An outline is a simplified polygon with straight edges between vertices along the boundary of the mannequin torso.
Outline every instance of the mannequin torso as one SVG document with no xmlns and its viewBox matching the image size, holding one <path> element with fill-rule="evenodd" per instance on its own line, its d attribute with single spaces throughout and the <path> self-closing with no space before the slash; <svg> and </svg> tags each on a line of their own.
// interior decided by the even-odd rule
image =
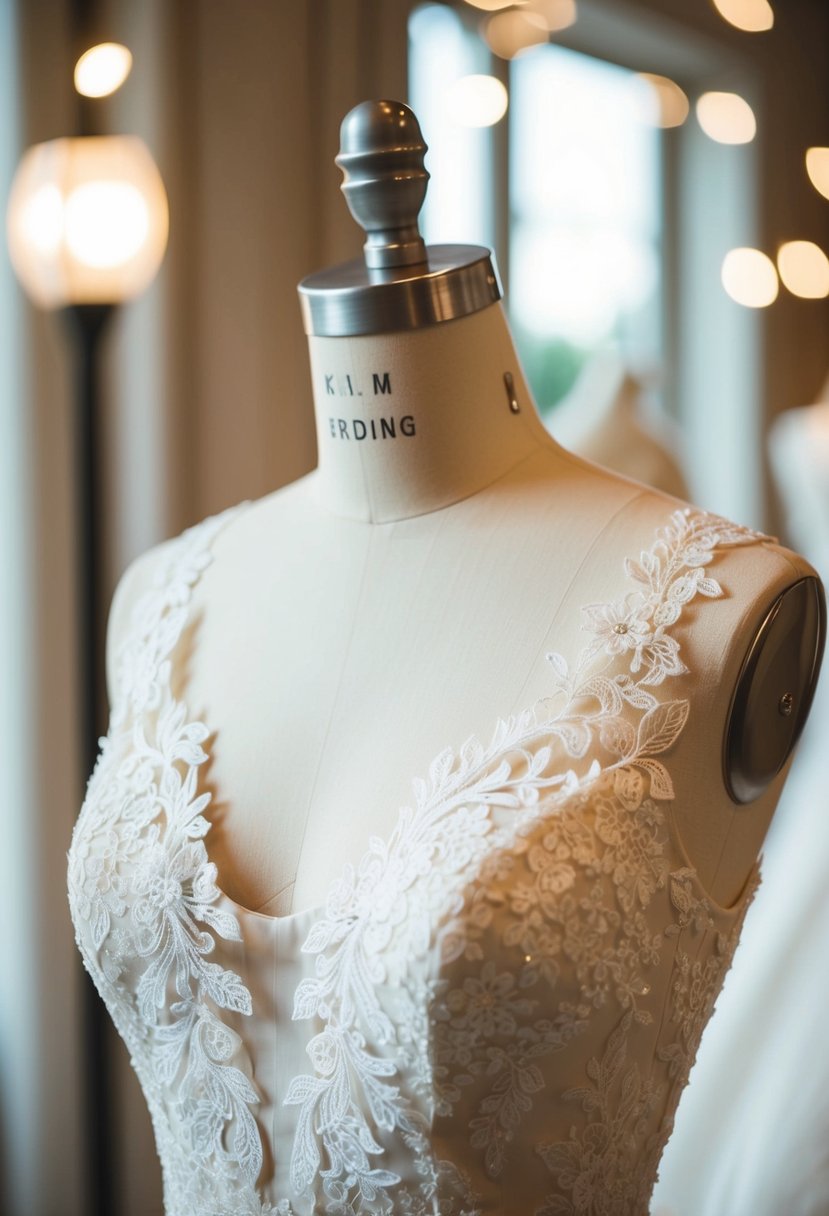
<svg viewBox="0 0 829 1216">
<path fill-rule="evenodd" d="M 424 775 L 434 755 L 474 734 L 487 743 L 497 720 L 528 707 L 549 692 L 548 650 L 574 657 L 583 644 L 581 607 L 620 598 L 628 589 L 622 563 L 649 546 L 678 503 L 569 455 L 548 436 L 530 403 L 499 304 L 460 320 L 404 334 L 310 341 L 321 465 L 315 472 L 251 505 L 216 540 L 213 561 L 196 587 L 192 622 L 175 690 L 211 730 L 201 788 L 212 792 L 210 853 L 226 895 L 245 907 L 277 917 L 319 905 L 346 862 L 357 865 L 372 834 L 387 839 L 415 776 Z M 723 786 L 721 750 L 728 710 L 743 657 L 774 595 L 811 569 L 802 560 L 771 543 L 724 552 L 715 574 L 727 593 L 714 605 L 704 605 L 705 625 L 680 642 L 689 673 L 679 678 L 675 695 L 691 700 L 690 718 L 670 757 L 676 797 L 669 809 L 703 884 L 720 905 L 734 902 L 758 853 L 782 783 L 782 775 L 750 806 L 736 807 Z M 131 566 L 114 600 L 109 634 L 110 672 L 134 602 L 151 579 L 158 550 Z M 395 437 L 369 438 L 371 419 L 395 418 Z M 511 410 L 503 373 L 513 374 L 519 412 Z"/>
</svg>

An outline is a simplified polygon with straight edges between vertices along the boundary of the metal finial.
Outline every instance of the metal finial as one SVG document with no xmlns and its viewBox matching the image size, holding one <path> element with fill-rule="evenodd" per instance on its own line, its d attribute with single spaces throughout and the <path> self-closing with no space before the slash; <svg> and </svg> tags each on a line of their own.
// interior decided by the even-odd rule
<svg viewBox="0 0 829 1216">
<path fill-rule="evenodd" d="M 367 234 L 364 250 L 366 265 L 373 269 L 414 265 L 426 262 L 426 248 L 418 229 L 417 218 L 425 197 L 429 175 L 424 166 L 424 157 L 427 150 L 416 115 L 404 104 L 395 100 L 364 101 L 349 112 L 341 123 L 341 149 L 335 161 L 344 174 L 342 189 L 352 215 Z"/>
<path fill-rule="evenodd" d="M 341 150 L 337 160 L 345 179 L 342 186 L 350 211 L 367 234 L 363 257 L 308 275 L 298 284 L 305 328 L 308 335 L 338 337 L 405 331 L 456 320 L 492 305 L 502 297 L 492 254 L 485 247 L 456 244 L 424 246 L 416 221 L 424 199 L 429 175 L 422 164 L 426 148 L 415 114 L 404 104 L 393 100 L 366 101 L 347 114 L 341 126 Z"/>
</svg>

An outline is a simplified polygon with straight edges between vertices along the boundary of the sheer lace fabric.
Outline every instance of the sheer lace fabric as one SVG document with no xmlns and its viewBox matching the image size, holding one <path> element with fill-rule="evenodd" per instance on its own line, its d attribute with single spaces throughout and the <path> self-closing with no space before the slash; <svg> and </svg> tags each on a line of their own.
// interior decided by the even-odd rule
<svg viewBox="0 0 829 1216">
<path fill-rule="evenodd" d="M 116 700 L 69 850 L 69 901 L 82 957 L 130 1052 L 150 1109 L 163 1170 L 167 1216 L 350 1216 L 503 1213 L 614 1215 L 644 1213 L 677 1104 L 759 878 L 756 866 L 737 905 L 723 909 L 707 898 L 665 813 L 674 794 L 666 757 L 688 718 L 689 702 L 661 694 L 686 668 L 673 629 L 688 602 L 724 594 L 708 571 L 719 548 L 763 539 L 712 515 L 677 510 L 646 552 L 623 563 L 620 599 L 582 609 L 587 642 L 576 661 L 548 653 L 549 695 L 519 715 L 498 721 L 488 745 L 473 737 L 435 758 L 386 842 L 374 837 L 357 868 L 346 867 L 321 907 L 278 919 L 249 913 L 222 894 L 206 847 L 209 795 L 197 789 L 209 731 L 172 692 L 173 661 L 196 581 L 211 559 L 212 540 L 246 502 L 185 531 L 169 548 L 155 585 L 140 601 L 119 656 Z"/>
</svg>

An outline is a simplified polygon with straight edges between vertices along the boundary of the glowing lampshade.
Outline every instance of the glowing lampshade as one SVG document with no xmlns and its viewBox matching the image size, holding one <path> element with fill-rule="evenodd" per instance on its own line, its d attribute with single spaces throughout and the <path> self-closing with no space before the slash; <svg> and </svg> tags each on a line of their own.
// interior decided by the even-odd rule
<svg viewBox="0 0 829 1216">
<path fill-rule="evenodd" d="M 163 258 L 168 232 L 168 202 L 160 174 L 145 144 L 135 136 L 63 138 L 34 146 L 25 153 L 13 181 L 7 212 L 7 233 L 11 260 L 22 285 L 36 303 L 47 309 L 81 303 L 117 303 L 140 293 L 153 279 Z"/>
<path fill-rule="evenodd" d="M 742 247 L 730 250 L 723 261 L 721 276 L 723 285 L 728 295 L 736 302 L 746 307 L 757 308 L 768 307 L 778 296 L 778 276 L 773 262 L 760 250 Z"/>
<path fill-rule="evenodd" d="M 797 240 L 784 243 L 780 248 L 777 257 L 777 265 L 780 277 L 786 287 L 792 294 L 805 299 L 822 299 L 829 296 L 829 260 L 823 250 L 817 245 L 810 241 Z"/>
<path fill-rule="evenodd" d="M 483 127 L 495 125 L 506 113 L 508 106 L 508 93 L 501 81 L 490 75 L 467 75 L 456 80 L 447 92 L 447 109 L 453 120 L 461 125 L 469 127 Z"/>
<path fill-rule="evenodd" d="M 723 18 L 734 27 L 745 32 L 763 32 L 771 29 L 774 24 L 774 13 L 768 0 L 713 0 L 714 6 Z"/>
<path fill-rule="evenodd" d="M 96 45 L 88 49 L 77 61 L 74 71 L 74 82 L 77 92 L 86 97 L 101 97 L 111 95 L 123 84 L 130 72 L 132 65 L 132 55 L 128 48 L 122 44 L 109 42 Z"/>
<path fill-rule="evenodd" d="M 806 153 L 806 166 L 808 175 L 815 189 L 825 197 L 829 199 L 829 147 L 810 147 Z"/>
<path fill-rule="evenodd" d="M 751 142 L 756 134 L 756 121 L 754 113 L 748 102 L 738 94 L 725 92 L 708 92 L 699 97 L 696 104 L 696 112 L 699 123 L 704 132 L 714 141 L 726 144 L 741 144 Z"/>
</svg>

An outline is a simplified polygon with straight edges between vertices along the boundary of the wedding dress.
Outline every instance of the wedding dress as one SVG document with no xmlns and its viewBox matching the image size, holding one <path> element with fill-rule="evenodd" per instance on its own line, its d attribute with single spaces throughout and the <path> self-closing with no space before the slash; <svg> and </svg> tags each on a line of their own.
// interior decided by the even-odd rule
<svg viewBox="0 0 829 1216">
<path fill-rule="evenodd" d="M 608 571 L 607 600 L 582 609 L 585 645 L 579 655 L 546 654 L 550 693 L 522 713 L 497 721 L 489 743 L 472 737 L 434 757 L 387 840 L 370 839 L 359 867 L 346 866 L 322 905 L 275 918 L 249 911 L 225 895 L 209 850 L 210 795 L 198 786 L 210 729 L 175 694 L 193 588 L 209 563 L 215 535 L 250 504 L 244 502 L 189 529 L 168 546 L 154 585 L 137 604 L 119 655 L 116 700 L 69 851 L 69 897 L 78 946 L 130 1054 L 152 1115 L 169 1216 L 466 1214 L 634 1216 L 645 1212 L 673 1115 L 760 876 L 756 865 L 734 906 L 721 907 L 704 891 L 673 824 L 669 751 L 688 718 L 690 701 L 670 697 L 671 680 L 687 671 L 674 630 L 689 603 L 699 603 L 687 628 L 700 628 L 724 591 L 712 573 L 722 547 L 762 542 L 762 536 L 691 508 L 668 515 L 648 550 Z"/>
</svg>

